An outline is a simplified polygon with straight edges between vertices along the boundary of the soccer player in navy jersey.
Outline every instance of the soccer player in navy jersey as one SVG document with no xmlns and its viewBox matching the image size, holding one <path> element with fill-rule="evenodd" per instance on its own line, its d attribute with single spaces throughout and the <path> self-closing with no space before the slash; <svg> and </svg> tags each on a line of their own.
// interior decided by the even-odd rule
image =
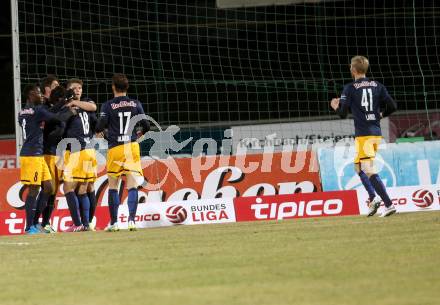
<svg viewBox="0 0 440 305">
<path fill-rule="evenodd" d="M 26 221 L 25 233 L 30 234 L 42 233 L 33 225 L 34 215 L 36 208 L 36 199 L 41 185 L 42 189 L 43 202 L 47 199 L 52 192 L 51 176 L 47 165 L 43 157 L 43 130 L 45 122 L 52 120 L 60 120 L 65 121 L 76 113 L 68 108 L 57 114 L 51 113 L 42 107 L 43 98 L 40 88 L 36 85 L 29 85 L 25 87 L 23 95 L 26 100 L 26 105 L 23 110 L 19 112 L 19 123 L 22 128 L 23 145 L 20 152 L 20 178 L 22 183 L 28 185 L 29 190 L 25 201 Z"/>
<path fill-rule="evenodd" d="M 53 127 L 61 122 L 53 122 L 50 124 L 46 124 L 44 130 L 44 138 L 43 142 L 44 146 L 44 158 L 47 164 L 52 177 L 52 182 L 54 187 L 53 191 L 55 194 L 51 194 L 45 204 L 44 199 L 43 192 L 40 192 L 37 198 L 37 206 L 34 218 L 34 225 L 44 233 L 55 233 L 55 230 L 49 225 L 49 220 L 54 207 L 55 195 L 57 190 L 57 176 L 55 172 L 55 167 L 54 156 L 47 152 L 46 138 L 48 134 L 53 131 Z M 50 109 L 53 105 L 50 99 L 52 90 L 59 86 L 59 80 L 54 74 L 50 74 L 41 80 L 40 87 L 43 97 L 43 107 L 52 112 Z M 41 215 L 43 219 L 41 224 L 39 224 L 39 218 Z"/>
<path fill-rule="evenodd" d="M 67 106 L 73 106 L 81 108 L 91 114 L 90 119 L 90 125 L 89 138 L 92 138 L 94 134 L 94 130 L 97 120 L 95 112 L 97 109 L 96 105 L 94 101 L 87 97 L 82 97 L 83 89 L 83 82 L 78 79 L 70 79 L 67 84 L 67 88 L 73 90 L 75 95 L 72 101 Z M 94 186 L 97 176 L 89 179 L 86 192 L 89 199 L 90 204 L 89 219 L 89 229 L 94 231 L 95 229 L 93 222 L 94 215 L 97 203 L 96 199 L 96 195 Z"/>
<path fill-rule="evenodd" d="M 51 93 L 52 90 L 59 86 L 59 81 L 56 75 L 50 74 L 49 74 L 44 78 L 43 78 L 40 84 L 40 88 L 43 95 L 45 105 L 49 101 Z"/>
<path fill-rule="evenodd" d="M 120 201 L 118 190 L 118 186 L 122 175 L 126 176 L 126 184 L 128 192 L 128 206 L 129 212 L 128 225 L 128 229 L 132 231 L 136 230 L 135 219 L 138 201 L 138 187 L 144 180 L 140 159 L 140 150 L 138 142 L 136 140 L 140 133 L 146 133 L 150 128 L 140 101 L 131 98 L 127 96 L 127 92 L 129 85 L 127 77 L 123 74 L 116 73 L 112 78 L 112 90 L 115 97 L 103 104 L 100 112 L 100 116 L 95 131 L 99 133 L 103 132 L 106 127 L 108 130 L 107 136 L 109 149 L 107 155 L 107 162 L 106 166 L 109 184 L 109 189 L 108 193 L 109 203 L 110 222 L 105 231 L 115 232 L 119 230 L 117 220 Z M 140 123 L 141 131 L 134 128 L 136 122 Z"/>
<path fill-rule="evenodd" d="M 384 85 L 374 80 L 370 80 L 366 76 L 369 66 L 369 62 L 367 58 L 363 56 L 356 56 L 351 59 L 350 69 L 354 82 L 345 85 L 341 97 L 332 99 L 330 105 L 338 113 L 341 118 L 346 118 L 350 109 L 354 120 L 355 132 L 355 142 L 356 154 L 354 162 L 355 170 L 359 175 L 362 182 L 369 195 L 369 199 L 367 202 L 369 209 L 368 216 L 373 216 L 377 211 L 380 206 L 381 200 L 374 197 L 376 192 L 384 203 L 385 208 L 380 216 L 383 217 L 395 214 L 396 210 L 387 193 L 385 186 L 379 176 L 374 166 L 374 159 L 382 138 L 380 123 L 380 119 L 388 116 L 396 110 L 397 106 L 395 102 L 388 92 Z"/>
<path fill-rule="evenodd" d="M 53 190 L 46 203 L 42 192 L 41 191 L 37 199 L 37 207 L 34 219 L 34 225 L 45 233 L 56 233 L 55 229 L 50 224 L 51 215 L 54 208 L 56 194 L 62 179 L 62 170 L 57 167 L 58 158 L 56 155 L 56 151 L 58 143 L 61 140 L 63 131 L 66 123 L 53 120 L 48 122 L 44 125 L 43 136 L 43 147 L 44 159 L 51 174 Z M 51 89 L 46 85 L 46 94 L 49 90 L 51 91 L 49 99 L 44 98 L 45 100 L 44 104 L 41 106 L 50 112 L 57 113 L 62 110 L 65 103 L 66 90 L 61 85 Z M 39 225 L 39 217 L 42 216 L 42 221 Z"/>
<path fill-rule="evenodd" d="M 87 192 L 91 189 L 94 191 L 93 185 L 96 178 L 97 165 L 95 151 L 91 144 L 91 139 L 94 133 L 93 128 L 96 124 L 97 119 L 95 113 L 96 105 L 91 99 L 85 99 L 81 100 L 83 82 L 78 79 L 70 79 L 66 86 L 68 90 L 73 90 L 74 96 L 67 106 L 72 107 L 76 110 L 77 114 L 68 121 L 66 125 L 64 137 L 74 141 L 70 145 L 70 151 L 68 155 L 63 174 L 64 186 L 64 192 L 72 218 L 74 224 L 66 231 L 71 232 L 86 230 L 90 230 L 90 208 L 91 204 L 89 196 Z M 92 188 L 88 187 L 92 183 Z"/>
</svg>

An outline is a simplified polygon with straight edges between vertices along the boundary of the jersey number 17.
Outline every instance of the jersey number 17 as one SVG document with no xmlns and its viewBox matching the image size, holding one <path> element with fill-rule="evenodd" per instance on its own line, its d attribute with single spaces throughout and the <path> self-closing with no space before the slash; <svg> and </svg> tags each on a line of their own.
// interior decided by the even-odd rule
<svg viewBox="0 0 440 305">
<path fill-rule="evenodd" d="M 119 112 L 118 114 L 119 118 L 120 134 L 120 135 L 124 135 L 127 134 L 128 129 L 131 115 L 131 112 Z M 124 117 L 126 117 L 125 123 L 124 121 Z"/>
</svg>

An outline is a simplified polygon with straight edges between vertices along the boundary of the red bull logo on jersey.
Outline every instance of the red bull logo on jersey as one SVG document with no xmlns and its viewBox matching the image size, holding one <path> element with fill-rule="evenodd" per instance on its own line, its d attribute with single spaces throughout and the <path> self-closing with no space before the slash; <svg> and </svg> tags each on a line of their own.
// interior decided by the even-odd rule
<svg viewBox="0 0 440 305">
<path fill-rule="evenodd" d="M 364 81 L 357 83 L 353 83 L 353 86 L 357 89 L 364 87 L 377 87 L 377 83 L 374 81 Z"/>
<path fill-rule="evenodd" d="M 112 109 L 117 109 L 123 107 L 136 107 L 136 103 L 133 101 L 122 101 L 118 103 L 112 103 L 111 105 Z"/>
</svg>

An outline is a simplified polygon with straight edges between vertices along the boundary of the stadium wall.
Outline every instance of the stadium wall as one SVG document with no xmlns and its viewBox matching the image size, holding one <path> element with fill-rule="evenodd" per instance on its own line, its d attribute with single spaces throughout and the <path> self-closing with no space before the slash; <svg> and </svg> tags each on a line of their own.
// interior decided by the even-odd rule
<svg viewBox="0 0 440 305">
<path fill-rule="evenodd" d="M 263 220 L 278 220 L 295 218 L 358 215 L 366 215 L 366 195 L 356 180 L 356 176 L 351 174 L 354 150 L 349 147 L 344 146 L 331 149 L 327 148 L 315 151 L 309 151 L 229 156 L 216 156 L 193 158 L 160 160 L 144 159 L 144 175 L 149 182 L 140 189 L 139 196 L 140 200 L 137 222 L 141 228 L 182 224 L 200 224 Z M 440 194 L 439 174 L 440 164 L 440 141 L 429 142 L 390 144 L 379 152 L 378 160 L 386 160 L 381 164 L 386 164 L 380 172 L 389 187 L 390 196 L 399 212 L 407 212 L 440 210 L 439 198 Z M 24 227 L 24 199 L 27 189 L 19 181 L 19 169 L 2 169 L 0 177 L 0 234 L 22 234 Z M 103 166 L 95 185 L 97 191 L 98 205 L 95 221 L 97 228 L 103 229 L 108 222 L 107 201 L 107 178 Z M 62 231 L 72 224 L 64 196 L 59 189 L 52 221 L 58 231 Z M 127 194 L 121 185 L 121 204 L 119 212 L 119 221 L 123 229 L 127 224 Z"/>
</svg>

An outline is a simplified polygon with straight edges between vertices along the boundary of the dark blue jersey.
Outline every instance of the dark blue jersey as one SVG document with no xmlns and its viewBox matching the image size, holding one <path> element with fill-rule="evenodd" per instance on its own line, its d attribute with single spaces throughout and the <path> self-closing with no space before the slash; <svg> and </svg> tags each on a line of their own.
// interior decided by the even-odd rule
<svg viewBox="0 0 440 305">
<path fill-rule="evenodd" d="M 20 156 L 39 156 L 43 155 L 43 129 L 46 121 L 56 118 L 54 114 L 48 111 L 45 106 L 41 105 L 35 106 L 26 105 L 26 106 L 19 114 L 19 123 L 22 128 L 23 144 L 21 149 Z"/>
<path fill-rule="evenodd" d="M 94 112 L 89 112 L 77 107 L 75 108 L 78 114 L 70 118 L 66 125 L 65 130 L 64 138 L 71 138 L 75 139 L 80 143 L 80 147 L 71 146 L 70 149 L 74 152 L 88 148 L 94 133 L 93 127 L 96 120 L 96 116 Z"/>
<path fill-rule="evenodd" d="M 132 99 L 126 96 L 120 96 L 108 101 L 102 105 L 98 125 L 99 127 L 97 131 L 100 131 L 101 127 L 108 128 L 108 132 L 107 136 L 109 149 L 119 145 L 136 141 L 137 137 L 136 130 L 132 124 L 130 124 L 132 118 L 137 115 L 144 114 L 144 111 L 141 104 L 138 100 Z"/>
<path fill-rule="evenodd" d="M 395 111 L 395 102 L 389 94 L 384 85 L 376 81 L 370 80 L 367 78 L 362 78 L 344 86 L 340 101 L 338 113 L 346 113 L 350 109 L 353 116 L 355 129 L 355 136 L 381 136 L 380 120 L 381 118 L 381 108 L 393 108 Z M 386 115 L 390 114 L 389 110 Z"/>
<path fill-rule="evenodd" d="M 46 155 L 56 155 L 57 146 L 62 137 L 62 134 L 65 127 L 65 122 L 54 120 L 46 121 L 44 125 L 43 136 L 43 153 Z M 49 102 L 42 105 L 46 110 L 52 113 L 57 113 L 61 111 L 61 107 L 54 106 L 50 106 Z"/>
</svg>

